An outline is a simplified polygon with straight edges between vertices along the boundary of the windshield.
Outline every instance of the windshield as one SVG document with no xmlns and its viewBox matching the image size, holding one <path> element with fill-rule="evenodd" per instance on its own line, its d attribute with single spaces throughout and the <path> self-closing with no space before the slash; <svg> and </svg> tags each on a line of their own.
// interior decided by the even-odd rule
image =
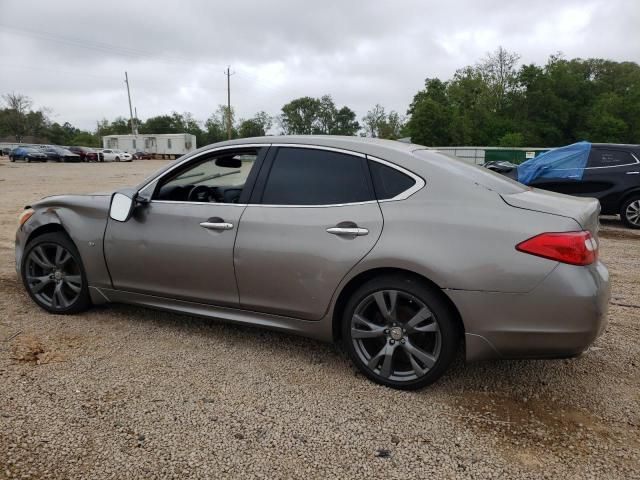
<svg viewBox="0 0 640 480">
<path fill-rule="evenodd" d="M 440 158 L 434 158 L 433 154 L 437 151 L 432 150 L 421 149 L 413 151 L 413 155 L 431 162 L 438 162 L 439 166 L 446 168 L 453 174 L 465 177 L 474 182 L 500 194 L 513 194 L 527 191 L 527 187 L 509 178 L 477 165 L 469 163 L 451 155 L 441 152 L 437 153 Z"/>
</svg>

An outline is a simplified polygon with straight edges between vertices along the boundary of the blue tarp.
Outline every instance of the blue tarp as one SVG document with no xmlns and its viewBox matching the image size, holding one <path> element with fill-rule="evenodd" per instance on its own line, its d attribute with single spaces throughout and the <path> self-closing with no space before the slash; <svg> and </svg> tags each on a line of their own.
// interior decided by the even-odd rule
<svg viewBox="0 0 640 480">
<path fill-rule="evenodd" d="M 527 161 L 521 164 L 517 167 L 518 181 L 526 185 L 530 184 L 533 181 L 542 178 L 568 178 L 581 180 L 586 166 L 591 147 L 591 142 L 582 141 L 577 143 L 551 150 Z"/>
</svg>

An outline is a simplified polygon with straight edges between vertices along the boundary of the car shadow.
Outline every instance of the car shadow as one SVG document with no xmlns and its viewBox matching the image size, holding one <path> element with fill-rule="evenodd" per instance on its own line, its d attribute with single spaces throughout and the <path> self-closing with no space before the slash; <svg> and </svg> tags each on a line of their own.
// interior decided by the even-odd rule
<svg viewBox="0 0 640 480">
<path fill-rule="evenodd" d="M 94 307 L 93 311 L 97 315 L 100 311 L 108 315 L 98 315 L 102 318 L 115 317 L 127 322 L 151 324 L 166 333 L 176 333 L 182 337 L 196 335 L 217 343 L 223 341 L 228 345 L 259 352 L 268 347 L 269 354 L 282 356 L 284 365 L 322 365 L 324 375 L 333 376 L 335 382 L 340 382 L 344 375 L 360 377 L 362 382 L 370 383 L 350 361 L 347 354 L 339 343 L 327 343 L 285 332 L 232 323 L 221 320 L 184 315 L 141 307 L 117 304 Z M 416 393 L 428 395 L 430 391 L 482 392 L 498 390 L 511 395 L 534 391 L 540 394 L 562 388 L 567 378 L 572 378 L 574 382 L 581 381 L 576 372 L 585 360 L 584 358 L 544 360 L 489 360 L 471 363 L 465 363 L 462 343 L 453 364 L 441 379 L 431 387 Z M 583 375 L 584 388 L 593 389 L 593 379 Z M 89 317 L 95 316 L 89 311 Z"/>
</svg>

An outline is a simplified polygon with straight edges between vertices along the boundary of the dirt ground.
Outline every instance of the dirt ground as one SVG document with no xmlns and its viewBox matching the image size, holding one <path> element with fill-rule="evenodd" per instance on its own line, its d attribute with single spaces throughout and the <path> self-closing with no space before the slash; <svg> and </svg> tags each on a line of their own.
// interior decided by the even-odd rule
<svg viewBox="0 0 640 480">
<path fill-rule="evenodd" d="M 159 161 L 101 164 L 14 164 L 0 157 L 0 478 L 364 478 L 506 478 L 621 479 L 640 478 L 640 233 L 621 228 L 617 219 L 602 220 L 601 256 L 610 269 L 613 285 L 609 324 L 605 333 L 582 358 L 553 361 L 497 361 L 465 365 L 460 359 L 440 382 L 420 392 L 398 392 L 375 385 L 358 374 L 338 347 L 287 335 L 121 305 L 94 308 L 78 316 L 49 316 L 29 300 L 14 272 L 13 242 L 17 216 L 23 206 L 43 196 L 58 193 L 89 193 L 134 184 L 166 162 Z"/>
</svg>

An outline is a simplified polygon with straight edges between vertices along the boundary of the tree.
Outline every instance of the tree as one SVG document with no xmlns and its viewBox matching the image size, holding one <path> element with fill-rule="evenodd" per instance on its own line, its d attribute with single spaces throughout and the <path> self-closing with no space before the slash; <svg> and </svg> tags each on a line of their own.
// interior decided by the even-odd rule
<svg viewBox="0 0 640 480">
<path fill-rule="evenodd" d="M 303 97 L 293 100 L 282 107 L 282 114 L 277 118 L 284 134 L 317 134 L 340 135 L 355 135 L 360 127 L 355 119 L 356 115 L 349 107 L 345 106 L 338 109 L 330 95 L 325 95 L 319 98 Z"/>
<path fill-rule="evenodd" d="M 519 132 L 514 132 L 512 133 L 508 133 L 502 136 L 499 141 L 498 145 L 501 147 L 518 147 L 523 146 L 524 142 L 524 135 Z"/>
<path fill-rule="evenodd" d="M 214 143 L 228 139 L 227 130 L 227 118 L 230 113 L 232 123 L 232 138 L 237 138 L 237 131 L 233 125 L 234 123 L 235 113 L 232 106 L 229 112 L 227 105 L 219 105 L 216 111 L 205 121 L 203 134 L 205 140 L 204 144 Z"/>
<path fill-rule="evenodd" d="M 139 126 L 139 133 L 150 134 L 159 134 L 178 133 L 181 129 L 181 118 L 179 121 L 176 117 L 178 114 L 174 111 L 172 115 L 161 115 L 149 118 Z"/>
<path fill-rule="evenodd" d="M 337 110 L 334 101 L 330 95 L 324 95 L 319 99 L 317 115 L 317 120 L 314 133 L 325 134 L 333 134 L 335 127 L 335 119 L 337 114 Z"/>
<path fill-rule="evenodd" d="M 394 140 L 399 138 L 402 136 L 405 124 L 405 118 L 395 111 L 390 111 L 383 123 L 380 125 L 378 134 L 380 138 L 388 139 L 392 139 Z"/>
<path fill-rule="evenodd" d="M 110 122 L 106 119 L 98 121 L 97 130 L 97 136 L 116 135 L 123 135 L 131 133 L 130 121 L 121 116 Z M 138 121 L 137 124 L 141 126 L 141 122 Z"/>
<path fill-rule="evenodd" d="M 4 123 L 10 134 L 14 136 L 17 142 L 21 142 L 23 137 L 27 132 L 27 121 L 26 117 L 32 106 L 32 101 L 28 96 L 13 92 L 1 96 L 4 101 L 8 110 Z"/>
<path fill-rule="evenodd" d="M 272 118 L 262 111 L 256 114 L 253 118 L 240 121 L 238 128 L 238 137 L 243 138 L 262 136 L 266 135 L 272 124 Z"/>
<path fill-rule="evenodd" d="M 386 121 L 386 113 L 384 107 L 377 103 L 372 109 L 368 111 L 366 115 L 362 118 L 367 136 L 374 137 L 374 138 L 379 136 L 381 127 L 383 126 Z"/>
<path fill-rule="evenodd" d="M 356 113 L 348 107 L 345 106 L 336 112 L 332 134 L 350 136 L 356 135 L 360 129 L 360 125 L 356 118 Z"/>
<path fill-rule="evenodd" d="M 478 71 L 483 75 L 493 102 L 492 108 L 496 111 L 500 111 L 504 108 L 507 97 L 513 90 L 516 84 L 517 75 L 515 68 L 520 58 L 518 54 L 506 51 L 501 45 L 492 53 L 488 53 L 485 58 L 478 67 Z"/>
<path fill-rule="evenodd" d="M 279 122 L 284 134 L 297 134 L 308 135 L 317 133 L 318 129 L 318 119 L 321 106 L 320 100 L 307 96 L 293 100 L 282 107 L 282 112 L 279 118 Z"/>
<path fill-rule="evenodd" d="M 73 137 L 72 137 L 68 143 L 71 145 L 76 145 L 92 147 L 101 147 L 101 141 L 100 137 L 89 132 L 84 131 L 80 131 Z"/>
</svg>

